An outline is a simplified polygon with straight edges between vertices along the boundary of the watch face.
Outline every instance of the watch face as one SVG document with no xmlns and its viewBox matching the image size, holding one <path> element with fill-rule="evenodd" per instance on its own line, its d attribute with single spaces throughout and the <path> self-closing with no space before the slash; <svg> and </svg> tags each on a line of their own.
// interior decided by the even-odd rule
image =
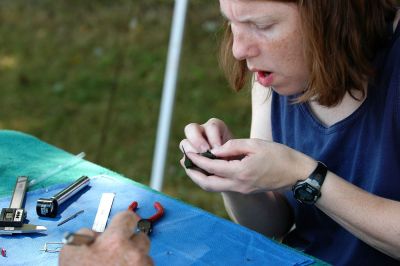
<svg viewBox="0 0 400 266">
<path fill-rule="evenodd" d="M 302 184 L 294 188 L 294 197 L 299 201 L 303 203 L 313 204 L 318 199 L 319 195 L 319 191 L 310 185 L 306 183 L 302 183 Z"/>
</svg>

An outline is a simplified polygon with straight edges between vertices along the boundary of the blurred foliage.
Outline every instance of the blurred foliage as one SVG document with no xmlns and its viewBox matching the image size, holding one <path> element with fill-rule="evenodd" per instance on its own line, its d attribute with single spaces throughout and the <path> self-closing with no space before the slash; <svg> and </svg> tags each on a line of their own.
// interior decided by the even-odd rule
<svg viewBox="0 0 400 266">
<path fill-rule="evenodd" d="M 0 100 L 0 128 L 23 131 L 74 154 L 84 151 L 88 154 L 86 159 L 111 169 L 144 184 L 149 184 L 161 97 L 174 1 L 170 0 L 131 0 L 62 1 L 40 0 L 33 1 L 11 0 L 1 0 L 0 5 L 0 78 L 2 96 Z M 188 10 L 177 91 L 165 175 L 164 192 L 172 196 L 223 217 L 227 217 L 219 194 L 204 192 L 188 178 L 178 162 L 182 156 L 178 147 L 180 140 L 184 137 L 183 129 L 186 124 L 193 122 L 203 123 L 213 116 L 225 120 L 237 137 L 247 137 L 250 123 L 250 96 L 248 91 L 235 93 L 230 90 L 217 65 L 218 38 L 221 24 L 218 1 L 190 0 Z"/>
</svg>

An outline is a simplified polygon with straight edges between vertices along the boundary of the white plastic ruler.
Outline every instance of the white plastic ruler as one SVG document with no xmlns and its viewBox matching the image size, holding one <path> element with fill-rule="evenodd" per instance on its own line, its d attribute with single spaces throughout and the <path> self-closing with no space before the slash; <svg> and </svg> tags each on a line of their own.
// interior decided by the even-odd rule
<svg viewBox="0 0 400 266">
<path fill-rule="evenodd" d="M 107 222 L 111 209 L 115 195 L 115 193 L 103 193 L 100 202 L 92 228 L 92 230 L 96 231 L 97 232 L 104 232 Z"/>
</svg>

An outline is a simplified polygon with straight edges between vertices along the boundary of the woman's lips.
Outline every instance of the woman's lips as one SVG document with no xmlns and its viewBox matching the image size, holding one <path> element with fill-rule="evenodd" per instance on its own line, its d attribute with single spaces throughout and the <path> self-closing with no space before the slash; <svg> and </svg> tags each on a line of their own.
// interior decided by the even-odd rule
<svg viewBox="0 0 400 266">
<path fill-rule="evenodd" d="M 273 78 L 273 74 L 272 72 L 258 71 L 257 72 L 257 80 L 259 83 L 265 87 L 267 87 L 272 86 Z"/>
</svg>

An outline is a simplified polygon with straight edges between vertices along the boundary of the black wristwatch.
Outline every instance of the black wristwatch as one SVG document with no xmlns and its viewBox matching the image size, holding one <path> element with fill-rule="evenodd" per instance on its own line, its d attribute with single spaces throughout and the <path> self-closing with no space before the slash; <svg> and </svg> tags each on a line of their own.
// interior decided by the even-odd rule
<svg viewBox="0 0 400 266">
<path fill-rule="evenodd" d="M 322 185 L 324 181 L 328 170 L 326 166 L 322 162 L 318 162 L 318 164 L 314 171 L 310 175 L 306 180 L 299 180 L 292 188 L 294 198 L 298 201 L 302 203 L 309 204 L 313 204 L 320 198 L 321 194 L 320 190 Z"/>
</svg>

